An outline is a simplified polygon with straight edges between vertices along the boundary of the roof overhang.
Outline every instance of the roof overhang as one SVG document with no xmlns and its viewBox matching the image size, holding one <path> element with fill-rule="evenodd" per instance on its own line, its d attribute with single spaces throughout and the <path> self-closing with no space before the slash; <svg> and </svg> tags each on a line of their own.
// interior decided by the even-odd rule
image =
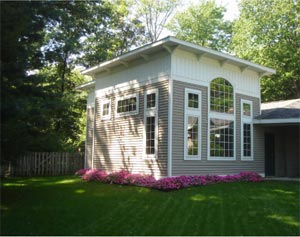
<svg viewBox="0 0 300 237">
<path fill-rule="evenodd" d="M 225 63 L 233 64 L 240 68 L 241 72 L 242 72 L 246 69 L 252 70 L 257 72 L 260 77 L 266 75 L 276 74 L 275 70 L 267 67 L 256 64 L 246 60 L 241 59 L 231 55 L 207 48 L 199 46 L 198 45 L 181 40 L 175 38 L 171 36 L 165 38 L 155 42 L 136 49 L 122 55 L 111 60 L 103 62 L 96 66 L 87 69 L 82 71 L 82 74 L 85 75 L 96 76 L 94 75 L 101 72 L 110 71 L 114 67 L 121 65 L 128 65 L 130 61 L 141 58 L 147 60 L 149 59 L 149 55 L 158 52 L 162 50 L 166 50 L 171 53 L 177 48 L 178 48 L 194 53 L 199 59 L 203 56 L 211 58 L 219 61 L 221 66 Z"/>
<path fill-rule="evenodd" d="M 87 90 L 91 89 L 95 87 L 95 80 L 93 80 L 88 82 L 87 82 L 76 87 L 75 86 L 75 90 Z"/>
<path fill-rule="evenodd" d="M 254 119 L 253 122 L 254 124 L 261 125 L 300 125 L 300 118 L 279 118 L 277 119 Z"/>
</svg>

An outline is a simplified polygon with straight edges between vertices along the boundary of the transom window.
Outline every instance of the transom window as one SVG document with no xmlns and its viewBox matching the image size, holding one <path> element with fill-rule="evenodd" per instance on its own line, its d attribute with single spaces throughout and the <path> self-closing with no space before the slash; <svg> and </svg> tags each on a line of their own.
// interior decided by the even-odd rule
<svg viewBox="0 0 300 237">
<path fill-rule="evenodd" d="M 201 160 L 201 91 L 185 88 L 185 120 L 184 143 L 184 160 Z"/>
<path fill-rule="evenodd" d="M 242 103 L 243 105 L 243 116 L 251 116 L 251 105 L 248 103 Z"/>
<path fill-rule="evenodd" d="M 147 94 L 147 100 L 146 105 L 147 109 L 156 107 L 156 93 L 150 93 L 152 94 Z"/>
<path fill-rule="evenodd" d="M 210 84 L 210 110 L 216 112 L 233 114 L 234 112 L 234 103 L 233 88 L 231 84 L 226 80 L 222 78 L 215 78 Z"/>
<path fill-rule="evenodd" d="M 210 84 L 210 103 L 209 126 L 209 143 L 210 155 L 208 159 L 215 160 L 235 160 L 234 144 L 235 138 L 234 136 L 235 132 L 234 128 L 235 124 L 234 109 L 234 92 L 233 87 L 230 82 L 223 78 L 217 78 L 212 80 Z"/>
<path fill-rule="evenodd" d="M 101 102 L 101 118 L 102 120 L 109 119 L 110 119 L 111 113 L 111 103 L 110 99 L 103 99 Z"/>
<path fill-rule="evenodd" d="M 194 108 L 198 109 L 199 107 L 199 95 L 194 93 L 188 93 L 188 107 L 190 108 Z"/>
<path fill-rule="evenodd" d="M 106 103 L 104 104 L 103 105 L 102 116 L 105 116 L 109 114 L 109 111 L 110 103 Z"/>
<path fill-rule="evenodd" d="M 130 95 L 116 98 L 116 111 L 117 115 L 125 115 L 134 114 L 138 113 L 138 94 L 133 94 L 135 95 Z"/>
</svg>

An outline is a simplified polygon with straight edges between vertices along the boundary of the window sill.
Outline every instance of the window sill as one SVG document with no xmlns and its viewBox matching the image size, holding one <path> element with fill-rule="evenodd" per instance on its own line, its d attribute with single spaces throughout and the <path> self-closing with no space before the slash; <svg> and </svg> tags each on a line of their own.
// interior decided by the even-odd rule
<svg viewBox="0 0 300 237">
<path fill-rule="evenodd" d="M 157 160 L 157 156 L 155 155 L 144 155 L 143 158 L 143 160 Z"/>
<path fill-rule="evenodd" d="M 193 160 L 196 161 L 194 160 L 198 161 L 196 160 L 200 161 L 201 159 L 201 157 L 192 157 L 186 156 L 188 157 L 184 157 L 184 160 Z"/>
<path fill-rule="evenodd" d="M 234 161 L 237 159 L 234 157 L 208 157 L 208 160 L 215 161 Z"/>
<path fill-rule="evenodd" d="M 133 111 L 135 112 L 128 112 L 120 113 L 116 113 L 115 118 L 126 117 L 126 116 L 137 115 L 138 113 L 138 111 Z"/>
<path fill-rule="evenodd" d="M 243 157 L 242 156 L 241 161 L 254 161 L 253 157 Z"/>
</svg>

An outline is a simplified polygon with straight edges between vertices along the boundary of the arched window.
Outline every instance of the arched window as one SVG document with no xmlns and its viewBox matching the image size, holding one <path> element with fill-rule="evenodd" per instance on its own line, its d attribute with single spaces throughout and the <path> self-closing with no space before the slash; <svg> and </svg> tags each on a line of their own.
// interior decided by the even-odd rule
<svg viewBox="0 0 300 237">
<path fill-rule="evenodd" d="M 213 80 L 212 80 L 210 84 L 210 110 L 216 112 L 233 114 L 234 112 L 234 105 L 233 86 L 228 81 L 223 78 L 217 78 Z"/>
<path fill-rule="evenodd" d="M 210 104 L 209 125 L 210 133 L 209 140 L 210 154 L 209 159 L 222 160 L 233 160 L 235 152 L 234 151 L 234 90 L 232 85 L 226 79 L 222 78 L 216 78 L 211 81 L 210 86 Z"/>
</svg>

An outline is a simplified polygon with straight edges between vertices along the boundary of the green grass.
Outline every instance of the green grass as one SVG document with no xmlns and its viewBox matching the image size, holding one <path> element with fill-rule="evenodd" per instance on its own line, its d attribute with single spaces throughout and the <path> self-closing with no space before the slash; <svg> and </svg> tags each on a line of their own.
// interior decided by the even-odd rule
<svg viewBox="0 0 300 237">
<path fill-rule="evenodd" d="M 179 191 L 165 192 L 138 187 L 103 184 L 92 182 L 84 182 L 76 177 L 46 177 L 44 178 L 29 178 L 7 179 L 2 181 L 1 190 L 1 235 L 296 235 L 300 235 L 299 183 L 293 182 L 268 181 L 260 183 L 240 183 L 218 184 L 208 186 L 188 188 Z"/>
</svg>

